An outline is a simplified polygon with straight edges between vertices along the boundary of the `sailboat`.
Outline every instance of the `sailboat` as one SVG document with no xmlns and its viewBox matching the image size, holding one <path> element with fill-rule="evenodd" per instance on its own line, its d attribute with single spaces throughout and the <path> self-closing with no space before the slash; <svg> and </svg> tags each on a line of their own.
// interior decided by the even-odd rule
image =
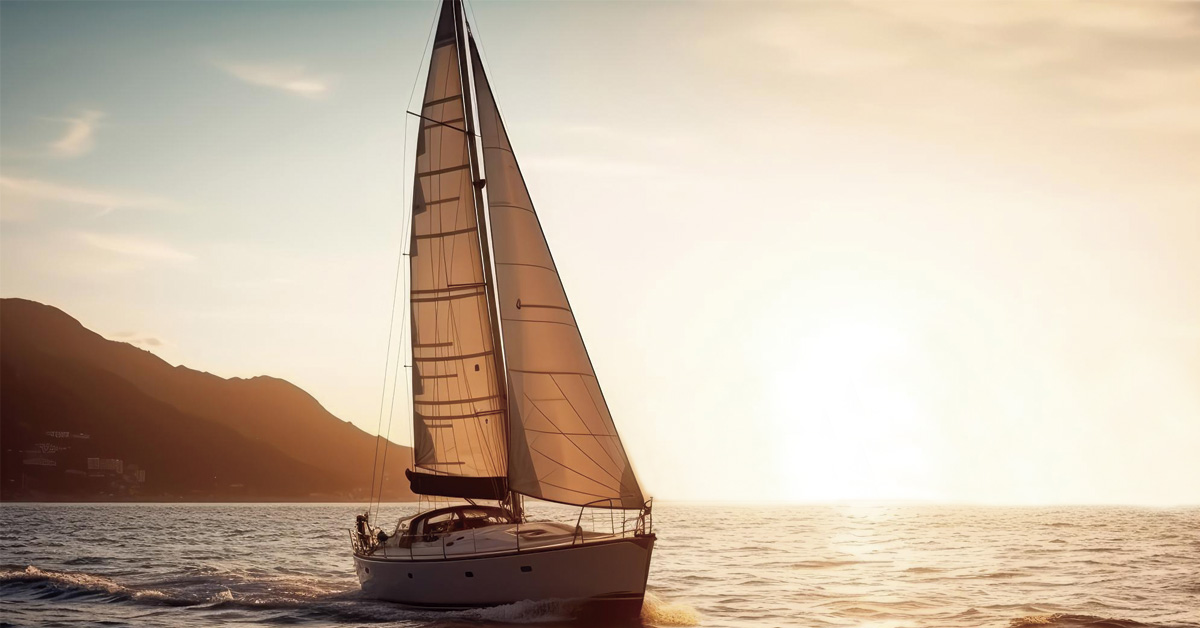
<svg viewBox="0 0 1200 628">
<path fill-rule="evenodd" d="M 404 472 L 413 493 L 445 506 L 426 509 L 386 527 L 371 520 L 370 510 L 359 516 L 350 532 L 357 575 L 366 596 L 413 606 L 450 609 L 501 605 L 527 600 L 563 600 L 612 614 L 637 616 L 642 605 L 654 542 L 651 500 L 644 494 L 615 427 L 503 123 L 461 0 L 443 0 L 434 33 L 422 106 L 416 150 L 408 270 L 414 464 Z M 580 511 L 573 521 L 533 520 L 525 500 L 565 505 Z"/>
</svg>

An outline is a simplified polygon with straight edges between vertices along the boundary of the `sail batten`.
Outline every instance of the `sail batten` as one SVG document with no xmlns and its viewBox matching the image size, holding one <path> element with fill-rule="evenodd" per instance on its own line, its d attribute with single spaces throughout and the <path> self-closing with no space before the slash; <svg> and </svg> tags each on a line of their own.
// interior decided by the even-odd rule
<svg viewBox="0 0 1200 628">
<path fill-rule="evenodd" d="M 495 265 L 495 292 L 498 306 L 508 395 L 508 485 L 511 490 L 538 499 L 568 504 L 641 509 L 646 500 L 619 438 L 537 216 L 509 141 L 474 42 L 468 35 L 485 171 L 492 258 Z"/>
</svg>

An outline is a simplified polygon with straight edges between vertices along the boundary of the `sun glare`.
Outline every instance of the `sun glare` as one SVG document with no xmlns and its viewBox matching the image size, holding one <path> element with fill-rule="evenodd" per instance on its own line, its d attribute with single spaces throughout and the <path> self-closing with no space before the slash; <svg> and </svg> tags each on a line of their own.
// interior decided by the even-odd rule
<svg viewBox="0 0 1200 628">
<path fill-rule="evenodd" d="M 929 484 L 911 480 L 928 472 L 931 429 L 919 392 L 911 386 L 923 364 L 918 336 L 899 322 L 880 317 L 873 319 L 841 318 L 795 337 L 778 353 L 787 359 L 776 369 L 769 388 L 779 438 L 774 443 L 787 496 L 798 501 L 891 499 L 930 499 L 938 495 L 912 493 L 912 487 Z"/>
</svg>

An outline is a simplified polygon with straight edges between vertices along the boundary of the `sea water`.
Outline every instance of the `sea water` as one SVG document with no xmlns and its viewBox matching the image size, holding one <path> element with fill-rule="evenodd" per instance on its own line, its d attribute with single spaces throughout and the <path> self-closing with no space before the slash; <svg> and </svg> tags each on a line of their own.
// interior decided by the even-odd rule
<svg viewBox="0 0 1200 628">
<path fill-rule="evenodd" d="M 869 628 L 1000 626 L 1200 626 L 1200 508 L 1152 509 L 1113 507 L 1020 508 L 900 505 L 728 506 L 658 503 L 653 522 L 658 535 L 642 623 L 657 626 L 839 626 Z M 361 598 L 354 573 L 347 530 L 362 507 L 351 504 L 4 504 L 0 506 L 0 624 L 16 626 L 386 625 L 416 627 L 516 624 L 565 625 L 570 617 L 557 602 L 530 602 L 463 612 L 424 612 Z M 412 512 L 415 505 L 384 505 L 381 519 Z"/>
</svg>

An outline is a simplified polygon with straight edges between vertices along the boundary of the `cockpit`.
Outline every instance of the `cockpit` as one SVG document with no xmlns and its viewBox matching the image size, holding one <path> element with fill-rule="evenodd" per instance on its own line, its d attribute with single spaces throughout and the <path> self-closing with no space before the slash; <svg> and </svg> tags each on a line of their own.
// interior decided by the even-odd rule
<svg viewBox="0 0 1200 628">
<path fill-rule="evenodd" d="M 410 547 L 413 542 L 434 542 L 442 536 L 450 533 L 501 524 L 516 523 L 510 512 L 503 508 L 488 506 L 467 505 L 439 509 L 419 514 L 401 521 L 398 528 L 399 547 Z"/>
</svg>

